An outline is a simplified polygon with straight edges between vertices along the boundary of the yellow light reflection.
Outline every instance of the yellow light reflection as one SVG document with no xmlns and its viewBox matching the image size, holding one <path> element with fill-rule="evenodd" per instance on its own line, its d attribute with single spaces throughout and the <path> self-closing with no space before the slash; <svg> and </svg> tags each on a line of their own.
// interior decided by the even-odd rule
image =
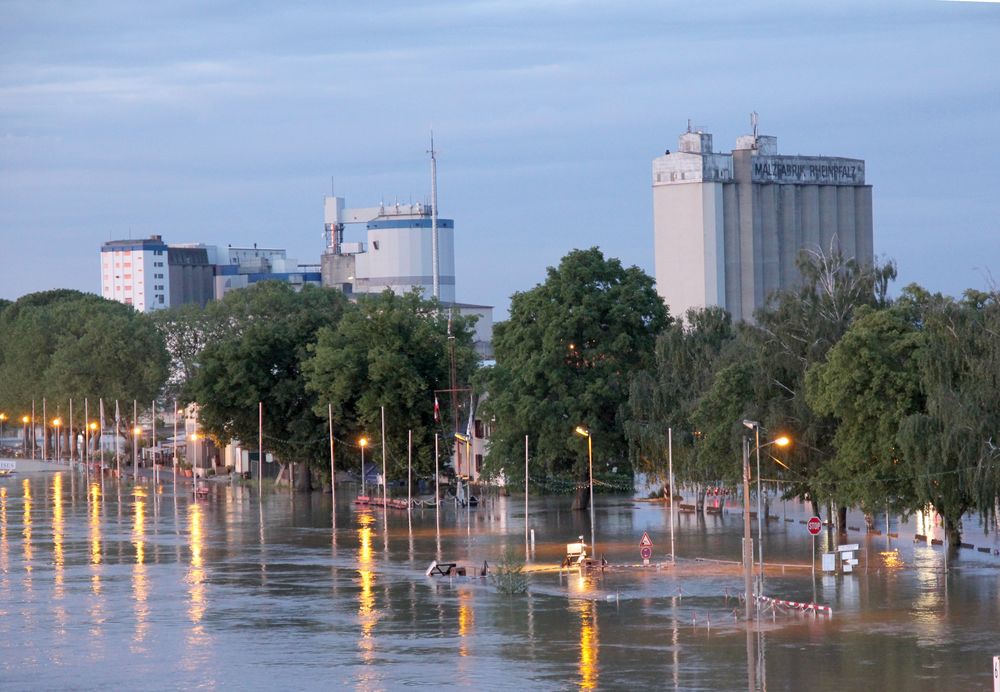
<svg viewBox="0 0 1000 692">
<path fill-rule="evenodd" d="M 95 481 L 90 488 L 90 495 L 91 501 L 88 522 L 89 526 L 91 579 L 91 588 L 94 598 L 90 612 L 90 617 L 92 624 L 89 633 L 92 644 L 98 642 L 103 633 L 102 626 L 105 620 L 102 597 L 101 568 L 102 558 L 101 501 L 101 486 Z"/>
<path fill-rule="evenodd" d="M 23 529 L 22 534 L 24 539 L 22 544 L 23 548 L 24 564 L 26 575 L 24 584 L 27 591 L 32 591 L 32 561 L 33 557 L 32 534 L 32 503 L 31 486 L 28 479 L 24 479 L 22 484 L 24 501 L 23 510 Z"/>
<path fill-rule="evenodd" d="M 460 637 L 459 654 L 462 657 L 469 657 L 468 636 L 474 628 L 474 611 L 471 605 L 472 595 L 468 590 L 462 590 L 459 594 L 458 628 Z"/>
<path fill-rule="evenodd" d="M 54 565 L 54 596 L 57 600 L 62 598 L 64 594 L 64 566 L 65 562 L 64 549 L 64 522 L 62 502 L 62 473 L 57 473 L 53 478 L 53 513 L 52 518 Z"/>
<path fill-rule="evenodd" d="M 148 581 L 145 562 L 145 490 L 138 486 L 135 490 L 134 518 L 132 534 L 133 543 L 136 553 L 136 563 L 133 569 L 132 577 L 133 596 L 135 603 L 135 615 L 136 619 L 135 634 L 131 648 L 133 652 L 140 652 L 145 649 L 139 645 L 144 641 L 148 627 L 147 621 L 149 612 L 148 599 Z"/>
<path fill-rule="evenodd" d="M 372 545 L 374 517 L 369 513 L 363 513 L 358 515 L 359 526 L 358 530 L 359 544 L 357 559 L 360 584 L 358 615 L 361 634 L 359 645 L 362 655 L 362 660 L 366 663 L 375 663 L 375 651 L 374 628 L 378 620 L 379 614 L 375 606 L 373 587 L 375 583 L 375 574 L 372 569 L 373 561 Z"/>
<path fill-rule="evenodd" d="M 885 567 L 891 569 L 896 569 L 901 568 L 905 565 L 901 558 L 898 550 L 892 550 L 888 551 L 884 551 L 879 553 Z"/>
<path fill-rule="evenodd" d="M 0 581 L 3 585 L 5 594 L 8 586 L 7 576 L 9 573 L 9 547 L 7 537 L 7 491 L 6 487 L 0 487 Z"/>
<path fill-rule="evenodd" d="M 202 552 L 203 548 L 203 536 L 201 506 L 196 502 L 189 506 L 190 566 L 186 579 L 190 586 L 189 593 L 190 597 L 189 616 L 192 623 L 196 625 L 195 631 L 200 633 L 200 624 L 205 612 L 205 594 L 203 560 Z"/>
<path fill-rule="evenodd" d="M 597 611 L 596 602 L 589 600 L 573 600 L 570 609 L 579 615 L 580 629 L 580 656 L 579 661 L 580 689 L 596 689 L 598 685 L 598 651 L 599 643 L 597 621 Z"/>
</svg>

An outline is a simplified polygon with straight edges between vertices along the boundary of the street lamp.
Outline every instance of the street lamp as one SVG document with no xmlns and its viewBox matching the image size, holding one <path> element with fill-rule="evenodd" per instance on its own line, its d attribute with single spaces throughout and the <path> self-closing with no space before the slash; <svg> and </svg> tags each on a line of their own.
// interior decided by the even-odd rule
<svg viewBox="0 0 1000 692">
<path fill-rule="evenodd" d="M 52 425 L 55 429 L 55 458 L 57 462 L 61 459 L 60 451 L 61 438 L 60 434 L 61 418 L 58 417 L 52 420 Z"/>
<path fill-rule="evenodd" d="M 91 421 L 87 426 L 86 455 L 86 462 L 88 469 L 91 462 L 90 443 L 91 439 L 93 439 L 98 427 L 96 422 Z"/>
<path fill-rule="evenodd" d="M 25 415 L 20 419 L 24 427 L 23 442 L 23 447 L 22 454 L 25 458 L 27 455 L 28 427 L 30 419 L 29 415 Z"/>
<path fill-rule="evenodd" d="M 362 491 L 361 495 L 365 496 L 365 466 L 364 459 L 365 449 L 368 443 L 367 437 L 362 436 L 358 441 L 361 451 L 361 477 Z"/>
<path fill-rule="evenodd" d="M 772 445 L 784 447 L 790 443 L 790 439 L 783 435 L 763 444 L 759 442 L 760 423 L 745 418 L 742 422 L 744 426 L 755 431 L 755 450 L 757 466 L 758 544 L 759 566 L 760 574 L 759 578 L 761 594 L 763 593 L 764 577 L 763 545 L 762 538 L 762 527 L 764 519 L 761 508 L 762 489 L 760 467 L 760 449 Z M 750 534 L 749 507 L 749 438 L 744 437 L 744 565 L 748 604 L 747 605 L 747 615 L 749 619 L 749 601 L 752 589 L 751 580 L 753 555 Z"/>
<path fill-rule="evenodd" d="M 141 438 L 142 430 L 140 426 L 136 425 L 133 429 L 133 482 L 137 481 L 138 477 L 138 446 Z"/>
<path fill-rule="evenodd" d="M 593 478 L 592 433 L 589 429 L 578 425 L 575 429 L 575 433 L 584 437 L 587 439 L 588 453 L 589 483 L 590 502 L 591 528 L 592 539 L 591 544 L 591 550 L 592 556 L 596 554 L 595 525 L 594 507 L 593 486 Z"/>
</svg>

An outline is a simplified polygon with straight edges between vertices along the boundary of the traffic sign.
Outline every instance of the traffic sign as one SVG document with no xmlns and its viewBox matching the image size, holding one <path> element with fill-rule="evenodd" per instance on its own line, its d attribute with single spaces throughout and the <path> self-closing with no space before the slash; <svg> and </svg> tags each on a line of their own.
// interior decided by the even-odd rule
<svg viewBox="0 0 1000 692">
<path fill-rule="evenodd" d="M 640 551 L 640 555 L 642 559 L 647 560 L 651 558 L 652 552 L 652 548 L 648 546 L 643 546 Z"/>
<path fill-rule="evenodd" d="M 807 524 L 807 528 L 810 534 L 814 536 L 820 534 L 822 527 L 822 522 L 820 518 L 814 516 L 808 520 Z"/>
<path fill-rule="evenodd" d="M 649 547 L 651 548 L 653 544 L 649 536 L 648 537 L 648 532 L 644 532 L 640 541 L 639 546 L 642 548 Z"/>
</svg>

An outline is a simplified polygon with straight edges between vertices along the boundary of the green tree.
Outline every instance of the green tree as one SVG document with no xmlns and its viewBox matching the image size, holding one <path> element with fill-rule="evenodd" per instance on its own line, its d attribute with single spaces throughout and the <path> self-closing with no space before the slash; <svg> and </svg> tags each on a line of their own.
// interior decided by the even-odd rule
<svg viewBox="0 0 1000 692">
<path fill-rule="evenodd" d="M 653 287 L 653 280 L 637 267 L 623 268 L 618 259 L 606 259 L 597 248 L 570 251 L 557 268 L 549 268 L 545 282 L 526 292 L 513 294 L 509 320 L 496 325 L 493 341 L 497 364 L 484 378 L 490 396 L 485 405 L 497 418 L 486 469 L 494 474 L 504 470 L 510 480 L 517 477 L 526 434 L 532 443 L 535 468 L 547 475 L 582 481 L 587 479 L 586 443 L 573 433 L 576 425 L 587 426 L 593 435 L 595 466 L 602 460 L 624 465 L 627 460 L 627 446 L 620 416 L 632 374 L 652 366 L 655 338 L 669 322 L 668 312 Z M 579 488 L 574 506 L 584 510 L 589 502 L 586 488 Z"/>
<path fill-rule="evenodd" d="M 673 429 L 673 453 L 675 478 L 680 481 L 703 485 L 721 480 L 730 474 L 730 464 L 719 465 L 715 455 L 701 453 L 704 448 L 694 416 L 728 351 L 732 350 L 736 336 L 729 314 L 722 308 L 712 307 L 700 310 L 688 310 L 686 324 L 679 321 L 670 324 L 656 340 L 654 367 L 640 372 L 632 380 L 624 412 L 624 427 L 634 468 L 661 478 L 666 478 L 668 447 L 668 429 Z"/>
<path fill-rule="evenodd" d="M 167 355 L 161 338 L 149 317 L 124 304 L 75 291 L 58 290 L 26 295 L 7 307 L 0 316 L 0 404 L 6 408 L 27 410 L 32 400 L 45 397 L 55 402 L 64 402 L 73 397 L 78 403 L 85 397 L 149 402 L 158 394 L 166 378 Z"/>
<path fill-rule="evenodd" d="M 927 346 L 925 335 L 921 329 L 922 311 L 914 298 L 918 290 L 911 286 L 892 308 L 876 311 L 863 309 L 844 336 L 829 352 L 825 362 L 813 366 L 807 374 L 807 395 L 809 403 L 819 414 L 833 417 L 837 421 L 833 442 L 836 453 L 832 461 L 820 469 L 824 482 L 839 488 L 841 502 L 861 506 L 871 527 L 873 513 L 886 507 L 900 513 L 912 512 L 916 502 L 912 464 L 902 456 L 897 440 L 900 425 L 906 417 L 923 410 L 924 403 L 917 357 Z"/>
<path fill-rule="evenodd" d="M 314 412 L 325 419 L 330 405 L 338 436 L 354 441 L 364 433 L 375 443 L 381 435 L 381 408 L 385 407 L 387 472 L 391 478 L 405 477 L 407 465 L 407 431 L 413 431 L 414 471 L 426 473 L 433 470 L 434 430 L 433 390 L 449 388 L 451 352 L 454 346 L 456 373 L 459 382 L 467 382 L 478 362 L 472 343 L 474 319 L 457 316 L 449 317 L 436 300 L 422 300 L 419 289 L 406 294 L 398 295 L 390 291 L 361 297 L 336 326 L 322 329 L 304 367 L 308 393 L 315 399 Z M 341 455 L 338 465 L 346 467 L 354 462 Z"/>
<path fill-rule="evenodd" d="M 923 314 L 925 345 L 918 357 L 922 390 L 926 397 L 925 410 L 911 414 L 900 423 L 897 439 L 904 456 L 912 465 L 918 504 L 930 504 L 944 517 L 945 529 L 953 549 L 961 540 L 961 518 L 970 510 L 979 513 L 983 522 L 995 520 L 1000 489 L 1000 452 L 997 445 L 997 432 L 1000 426 L 1000 293 L 968 291 L 962 301 L 936 298 Z"/>
<path fill-rule="evenodd" d="M 295 476 L 297 490 L 304 491 L 310 488 L 309 464 L 322 469 L 328 468 L 327 419 L 314 413 L 317 406 L 317 397 L 306 390 L 303 367 L 320 329 L 337 324 L 348 302 L 340 291 L 306 285 L 299 293 L 286 283 L 267 281 L 226 295 L 219 313 L 227 316 L 228 335 L 213 341 L 203 348 L 197 358 L 197 365 L 187 387 L 188 394 L 199 406 L 199 421 L 202 428 L 222 444 L 232 440 L 252 441 L 258 437 L 258 402 L 264 403 L 264 447 L 284 462 L 299 464 Z"/>
</svg>

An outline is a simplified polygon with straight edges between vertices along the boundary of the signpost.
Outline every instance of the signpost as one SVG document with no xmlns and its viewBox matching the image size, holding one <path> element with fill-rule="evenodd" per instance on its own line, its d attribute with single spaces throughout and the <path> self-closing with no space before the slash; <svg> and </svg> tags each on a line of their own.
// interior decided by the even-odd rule
<svg viewBox="0 0 1000 692">
<path fill-rule="evenodd" d="M 652 548 L 653 544 L 647 532 L 644 532 L 639 543 L 640 551 L 640 555 L 643 560 L 643 565 L 648 567 L 652 552 Z"/>
<path fill-rule="evenodd" d="M 822 520 L 818 517 L 814 516 L 809 519 L 807 523 L 807 529 L 812 537 L 812 571 L 815 575 L 815 555 L 816 541 L 815 537 L 822 531 Z"/>
</svg>

